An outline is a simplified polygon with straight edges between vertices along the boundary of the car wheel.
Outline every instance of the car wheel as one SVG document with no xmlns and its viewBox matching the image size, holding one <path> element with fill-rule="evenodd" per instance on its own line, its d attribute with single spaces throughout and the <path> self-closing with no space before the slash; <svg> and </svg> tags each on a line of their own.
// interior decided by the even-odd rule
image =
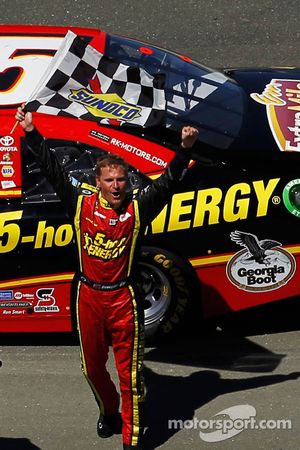
<svg viewBox="0 0 300 450">
<path fill-rule="evenodd" d="M 171 252 L 155 247 L 144 247 L 142 250 L 139 265 L 142 293 L 144 300 L 145 328 L 145 340 L 147 345 L 157 343 L 167 336 L 172 334 L 177 331 L 187 314 L 194 293 L 192 279 L 188 265 Z"/>
</svg>

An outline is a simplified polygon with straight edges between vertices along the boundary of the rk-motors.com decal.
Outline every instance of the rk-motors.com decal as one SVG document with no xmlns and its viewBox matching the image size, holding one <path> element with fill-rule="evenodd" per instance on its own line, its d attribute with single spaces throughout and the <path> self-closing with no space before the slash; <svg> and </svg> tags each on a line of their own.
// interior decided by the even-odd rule
<svg viewBox="0 0 300 450">
<path fill-rule="evenodd" d="M 240 231 L 235 231 L 230 234 L 231 240 L 245 248 L 233 256 L 228 262 L 226 269 L 227 276 L 232 283 L 240 289 L 251 292 L 262 292 L 274 290 L 283 286 L 291 279 L 295 272 L 296 265 L 294 257 L 287 251 L 281 248 L 281 243 L 271 239 L 258 240 L 257 236 L 253 234 Z"/>
<path fill-rule="evenodd" d="M 276 142 L 281 151 L 300 151 L 300 80 L 278 79 L 272 79 L 270 83 L 265 88 L 262 94 L 254 93 L 250 94 L 251 98 L 257 102 L 266 106 L 269 124 Z"/>
</svg>

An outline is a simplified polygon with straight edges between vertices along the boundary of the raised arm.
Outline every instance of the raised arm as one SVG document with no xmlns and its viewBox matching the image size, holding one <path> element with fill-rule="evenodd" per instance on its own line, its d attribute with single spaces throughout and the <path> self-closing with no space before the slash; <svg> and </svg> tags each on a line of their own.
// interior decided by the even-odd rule
<svg viewBox="0 0 300 450">
<path fill-rule="evenodd" d="M 144 225 L 146 225 L 153 220 L 172 196 L 178 184 L 183 178 L 188 166 L 190 159 L 190 151 L 197 139 L 198 135 L 198 131 L 195 127 L 187 126 L 182 129 L 181 138 L 181 144 L 169 166 L 164 173 L 151 184 L 139 193 L 139 201 L 141 209 L 141 218 Z"/>
<path fill-rule="evenodd" d="M 62 168 L 53 151 L 49 147 L 48 143 L 39 132 L 34 125 L 33 120 L 32 113 L 28 112 L 24 113 L 23 106 L 18 108 L 15 117 L 25 131 L 25 139 L 28 147 L 35 157 L 37 162 L 48 180 L 52 185 L 60 199 L 61 199 L 69 214 L 73 215 L 76 205 L 78 191 L 77 187 L 73 185 L 66 171 Z"/>
</svg>

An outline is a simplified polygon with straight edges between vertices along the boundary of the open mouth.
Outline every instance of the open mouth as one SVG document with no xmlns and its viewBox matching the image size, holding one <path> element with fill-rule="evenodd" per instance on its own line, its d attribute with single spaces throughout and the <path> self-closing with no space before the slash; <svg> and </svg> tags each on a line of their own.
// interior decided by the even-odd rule
<svg viewBox="0 0 300 450">
<path fill-rule="evenodd" d="M 120 192 L 112 192 L 112 194 L 113 198 L 117 200 L 120 199 L 120 195 L 121 196 Z"/>
</svg>

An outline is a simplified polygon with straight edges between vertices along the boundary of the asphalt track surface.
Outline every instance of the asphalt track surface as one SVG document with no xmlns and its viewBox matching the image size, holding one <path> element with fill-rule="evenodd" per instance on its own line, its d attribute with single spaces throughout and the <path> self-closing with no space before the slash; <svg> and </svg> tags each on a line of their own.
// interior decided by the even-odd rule
<svg viewBox="0 0 300 450">
<path fill-rule="evenodd" d="M 299 389 L 299 334 L 299 330 L 285 330 L 281 332 L 271 332 L 254 336 L 222 331 L 190 337 L 182 337 L 158 348 L 146 349 L 145 367 L 147 427 L 145 437 L 145 450 L 163 449 L 170 450 L 255 450 L 295 450 L 299 448 L 300 431 Z M 78 345 L 60 336 L 27 338 L 1 339 L 0 358 L 3 362 L 0 372 L 1 399 L 0 450 L 113 450 L 122 449 L 121 438 L 118 434 L 106 440 L 98 439 L 95 426 L 98 414 L 93 396 L 81 372 Z M 116 382 L 112 356 L 108 366 Z M 252 422 L 242 421 L 241 417 L 249 420 L 250 415 Z"/>
<path fill-rule="evenodd" d="M 137 0 L 50 0 L 0 0 L 0 23 L 11 23 L 92 26 L 110 32 L 138 38 L 173 50 L 195 58 L 203 64 L 214 67 L 253 66 L 300 66 L 299 42 L 300 30 L 299 0 Z"/>
<path fill-rule="evenodd" d="M 271 307 L 267 317 L 244 317 L 245 322 L 236 329 L 236 323 L 227 323 L 227 331 L 215 331 L 210 334 L 183 337 L 158 349 L 148 349 L 146 355 L 146 370 L 148 425 L 146 436 L 147 449 L 161 448 L 171 450 L 200 449 L 219 450 L 252 450 L 258 448 L 265 450 L 294 450 L 299 448 L 300 437 L 299 384 L 299 310 L 288 314 L 278 313 L 276 320 Z M 0 23 L 41 24 L 91 26 L 115 33 L 134 37 L 190 56 L 211 67 L 300 66 L 299 40 L 300 34 L 299 0 L 205 0 L 177 0 L 137 1 L 97 0 L 93 1 L 67 0 L 2 0 L 0 4 Z M 68 337 L 57 336 L 31 337 L 17 336 L 5 338 L 1 336 L 0 358 L 3 362 L 0 373 L 0 450 L 115 450 L 121 447 L 120 435 L 104 441 L 97 438 L 95 431 L 97 412 L 94 400 L 80 370 L 80 362 L 77 342 Z M 210 429 L 199 428 L 199 420 L 203 427 L 225 408 L 229 419 L 237 408 L 239 416 L 255 410 L 257 422 L 247 427 L 240 422 L 236 423 L 239 433 L 229 436 L 230 431 L 221 431 L 214 442 L 208 442 Z M 176 429 L 168 426 L 168 420 L 180 420 Z M 199 437 L 199 430 L 208 435 Z"/>
</svg>

